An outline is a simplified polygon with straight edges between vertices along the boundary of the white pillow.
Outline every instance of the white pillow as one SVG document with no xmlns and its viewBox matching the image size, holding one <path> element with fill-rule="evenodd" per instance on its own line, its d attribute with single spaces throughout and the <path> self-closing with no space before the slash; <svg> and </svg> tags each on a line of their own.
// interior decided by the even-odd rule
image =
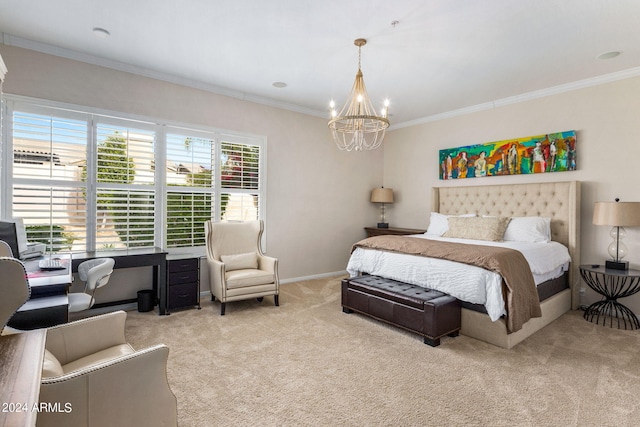
<svg viewBox="0 0 640 427">
<path fill-rule="evenodd" d="M 225 271 L 229 271 L 245 269 L 257 269 L 258 265 L 257 252 L 252 252 L 250 253 L 246 253 L 231 255 L 223 255 L 220 257 L 221 261 L 225 264 Z"/>
<path fill-rule="evenodd" d="M 507 217 L 452 217 L 448 219 L 449 225 L 449 230 L 442 236 L 449 238 L 456 238 L 502 242 L 504 233 L 511 218 Z"/>
<path fill-rule="evenodd" d="M 425 234 L 441 236 L 449 230 L 448 218 L 456 216 L 457 217 L 474 217 L 477 215 L 474 213 L 459 215 L 446 215 L 435 212 L 431 212 L 429 224 L 428 228 Z"/>
<path fill-rule="evenodd" d="M 512 217 L 502 239 L 508 241 L 537 242 L 551 242 L 550 218 L 544 217 Z"/>
</svg>

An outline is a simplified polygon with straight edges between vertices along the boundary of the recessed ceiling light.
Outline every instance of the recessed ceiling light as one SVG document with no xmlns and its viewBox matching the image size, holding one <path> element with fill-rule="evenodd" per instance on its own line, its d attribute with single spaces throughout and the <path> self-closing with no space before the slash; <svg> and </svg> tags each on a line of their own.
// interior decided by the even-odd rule
<svg viewBox="0 0 640 427">
<path fill-rule="evenodd" d="M 604 60 L 611 59 L 621 55 L 622 52 L 620 51 L 609 51 L 611 52 L 606 52 L 601 54 L 597 56 L 597 59 Z"/>
<path fill-rule="evenodd" d="M 287 84 L 283 82 L 274 82 L 272 85 L 277 88 L 283 88 L 287 87 Z"/>
<path fill-rule="evenodd" d="M 100 38 L 107 38 L 109 35 L 110 37 L 110 32 L 108 30 L 98 27 L 94 27 L 93 30 L 94 35 Z"/>
</svg>

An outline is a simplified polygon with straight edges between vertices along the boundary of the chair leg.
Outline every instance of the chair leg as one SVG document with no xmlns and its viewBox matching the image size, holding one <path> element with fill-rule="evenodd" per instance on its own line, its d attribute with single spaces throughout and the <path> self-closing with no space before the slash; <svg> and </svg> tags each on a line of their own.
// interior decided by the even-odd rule
<svg viewBox="0 0 640 427">
<path fill-rule="evenodd" d="M 225 313 L 226 303 L 221 303 L 221 313 L 220 311 L 221 316 L 226 314 Z"/>
<path fill-rule="evenodd" d="M 216 298 L 212 293 L 211 295 L 211 300 L 212 302 L 216 300 Z"/>
<path fill-rule="evenodd" d="M 275 306 L 279 306 L 279 295 L 277 294 L 275 295 L 274 296 L 274 300 Z"/>
<path fill-rule="evenodd" d="M 258 297 L 257 300 L 258 302 L 262 302 L 264 298 L 265 297 Z"/>
</svg>

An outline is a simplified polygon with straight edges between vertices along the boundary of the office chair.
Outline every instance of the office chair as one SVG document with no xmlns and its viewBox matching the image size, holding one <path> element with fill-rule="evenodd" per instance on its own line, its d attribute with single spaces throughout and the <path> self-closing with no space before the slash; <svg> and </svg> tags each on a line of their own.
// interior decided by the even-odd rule
<svg viewBox="0 0 640 427">
<path fill-rule="evenodd" d="M 86 310 L 93 306 L 95 302 L 94 296 L 97 289 L 107 284 L 112 273 L 115 262 L 113 258 L 101 258 L 84 261 L 78 267 L 78 275 L 80 279 L 85 282 L 85 287 L 83 292 L 68 293 L 69 307 L 69 313 L 75 313 Z"/>
<path fill-rule="evenodd" d="M 13 254 L 10 245 L 6 242 L 2 240 L 0 240 L 0 257 L 13 257 Z"/>
</svg>

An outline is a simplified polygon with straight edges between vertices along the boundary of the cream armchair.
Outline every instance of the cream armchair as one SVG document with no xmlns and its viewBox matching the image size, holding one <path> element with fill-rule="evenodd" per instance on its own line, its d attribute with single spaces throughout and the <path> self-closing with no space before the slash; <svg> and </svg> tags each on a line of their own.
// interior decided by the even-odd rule
<svg viewBox="0 0 640 427">
<path fill-rule="evenodd" d="M 58 404 L 60 411 L 40 412 L 37 417 L 38 426 L 140 426 L 177 426 L 177 402 L 167 382 L 166 369 L 169 348 L 165 345 L 156 345 L 136 352 L 125 340 L 124 331 L 126 314 L 123 310 L 48 328 L 40 395 L 40 402 Z"/>
<path fill-rule="evenodd" d="M 18 260 L 9 256 L 8 257 L 2 256 L 0 259 L 0 277 L 3 277 L 0 281 L 0 295 L 3 295 L 0 299 L 0 334 L 2 335 L 20 332 L 7 326 L 6 325 L 17 311 L 30 297 L 30 289 L 26 277 L 26 271 L 24 265 Z"/>
<path fill-rule="evenodd" d="M 279 292 L 278 259 L 264 255 L 261 249 L 260 242 L 263 231 L 263 221 L 232 222 L 205 222 L 205 235 L 210 286 L 213 302 L 217 299 L 221 302 L 221 315 L 225 314 L 226 302 L 255 298 L 262 302 L 263 297 L 273 295 L 275 305 L 279 307 Z"/>
<path fill-rule="evenodd" d="M 177 426 L 177 402 L 167 382 L 166 368 L 169 349 L 163 344 L 136 351 L 126 342 L 124 332 L 126 312 L 118 311 L 57 326 L 47 329 L 39 402 L 54 410 L 40 411 L 37 416 L 37 426 L 145 426 L 150 425 Z M 29 298 L 30 290 L 24 266 L 19 260 L 0 256 L 0 295 L 0 326 L 4 326 L 19 307 Z M 5 327 L 0 329 L 3 335 L 23 332 Z"/>
</svg>

